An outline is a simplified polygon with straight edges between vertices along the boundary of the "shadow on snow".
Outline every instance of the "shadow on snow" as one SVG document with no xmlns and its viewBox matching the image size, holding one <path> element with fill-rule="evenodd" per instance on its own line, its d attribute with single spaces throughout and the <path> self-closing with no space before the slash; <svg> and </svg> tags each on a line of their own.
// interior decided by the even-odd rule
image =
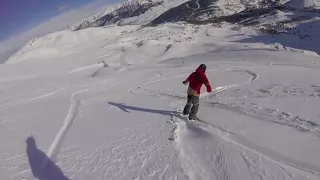
<svg viewBox="0 0 320 180">
<path fill-rule="evenodd" d="M 37 148 L 35 138 L 31 136 L 27 138 L 26 142 L 27 146 L 26 151 L 32 173 L 35 178 L 39 180 L 69 180 L 69 178 L 65 176 L 60 168 L 47 156 L 44 152 Z"/>
<path fill-rule="evenodd" d="M 120 109 L 125 112 L 130 113 L 131 113 L 131 111 L 136 111 L 151 113 L 155 114 L 166 115 L 173 116 L 177 116 L 180 114 L 176 111 L 159 110 L 154 109 L 142 108 L 126 105 L 124 103 L 120 103 L 108 102 L 110 105 L 118 107 Z M 132 110 L 130 111 L 128 110 Z"/>
<path fill-rule="evenodd" d="M 170 116 L 171 118 L 175 117 L 182 120 L 182 121 L 186 122 L 186 126 L 189 131 L 191 136 L 195 138 L 211 137 L 211 134 L 197 125 L 193 123 L 187 123 L 190 122 L 187 117 L 183 117 L 178 111 L 174 111 L 160 110 L 144 108 L 137 107 L 126 105 L 123 103 L 107 102 L 111 105 L 117 107 L 123 111 L 127 113 L 131 113 L 131 111 L 137 111 L 155 114 L 158 114 L 166 116 Z M 169 140 L 174 140 L 171 138 L 169 138 Z"/>
</svg>

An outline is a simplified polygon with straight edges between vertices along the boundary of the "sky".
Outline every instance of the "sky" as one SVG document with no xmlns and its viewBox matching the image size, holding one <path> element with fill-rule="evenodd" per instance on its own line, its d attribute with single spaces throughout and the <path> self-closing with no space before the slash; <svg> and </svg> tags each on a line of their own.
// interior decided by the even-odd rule
<svg viewBox="0 0 320 180">
<path fill-rule="evenodd" d="M 43 36 L 48 34 L 65 28 L 77 22 L 82 19 L 89 17 L 108 8 L 112 4 L 122 3 L 125 0 L 0 0 L 0 63 L 4 62 L 13 54 L 24 46 L 29 41 L 34 38 Z"/>
<path fill-rule="evenodd" d="M 52 17 L 62 13 L 70 9 L 92 2 L 92 0 L 1 0 L 0 11 L 1 14 L 0 19 L 0 41 L 4 40 L 17 33 L 20 33 L 27 30 L 31 27 L 40 23 Z"/>
</svg>

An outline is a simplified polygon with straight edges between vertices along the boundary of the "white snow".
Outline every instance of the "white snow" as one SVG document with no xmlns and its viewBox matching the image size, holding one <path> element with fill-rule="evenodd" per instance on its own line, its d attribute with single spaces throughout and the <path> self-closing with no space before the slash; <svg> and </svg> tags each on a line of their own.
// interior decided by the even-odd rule
<svg viewBox="0 0 320 180">
<path fill-rule="evenodd" d="M 157 0 L 155 0 L 151 2 L 162 2 L 162 4 L 157 6 L 155 6 L 149 9 L 144 13 L 138 16 L 130 17 L 131 18 L 122 19 L 119 24 L 119 25 L 123 24 L 127 24 L 144 25 L 149 23 L 159 16 L 163 13 L 170 9 L 179 5 L 185 2 L 187 2 L 187 0 L 165 0 L 161 1 Z M 142 4 L 147 1 L 136 0 L 140 3 L 138 4 Z"/>
<path fill-rule="evenodd" d="M 286 4 L 287 8 L 288 7 L 299 9 L 304 8 L 313 7 L 317 5 L 317 1 L 315 0 L 292 0 L 287 3 Z"/>
<path fill-rule="evenodd" d="M 158 27 L 114 26 L 87 29 L 75 32 L 62 31 L 41 38 L 26 46 L 6 63 L 0 66 L 0 178 L 8 180 L 23 179 L 34 180 L 31 169 L 40 168 L 34 164 L 30 166 L 28 158 L 41 158 L 41 150 L 48 155 L 50 166 L 42 166 L 44 177 L 58 178 L 58 169 L 67 177 L 74 180 L 133 179 L 251 180 L 277 180 L 281 179 L 300 180 L 320 180 L 320 157 L 318 153 L 320 149 L 320 82 L 320 57 L 300 50 L 284 49 L 268 44 L 241 41 L 256 34 L 246 27 L 235 31 L 230 30 L 232 25 L 225 24 L 222 29 L 209 26 L 194 26 L 180 23 L 178 24 L 164 24 Z M 204 88 L 200 99 L 199 122 L 189 122 L 186 117 L 179 115 L 186 101 L 187 86 L 182 85 L 183 80 L 202 63 L 208 64 L 207 75 L 214 89 L 213 93 L 206 93 Z M 37 148 L 32 157 L 27 153 L 25 140 L 31 136 L 35 137 Z"/>
</svg>

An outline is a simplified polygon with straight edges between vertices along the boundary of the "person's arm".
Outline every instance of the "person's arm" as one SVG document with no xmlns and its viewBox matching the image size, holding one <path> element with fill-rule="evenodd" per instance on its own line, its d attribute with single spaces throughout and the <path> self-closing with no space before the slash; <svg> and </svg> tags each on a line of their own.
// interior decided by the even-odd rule
<svg viewBox="0 0 320 180">
<path fill-rule="evenodd" d="M 186 84 L 190 81 L 190 78 L 192 74 L 190 74 L 188 78 L 184 81 L 183 80 L 183 84 L 187 85 Z"/>
<path fill-rule="evenodd" d="M 212 88 L 208 79 L 206 75 L 204 74 L 203 73 L 204 83 L 207 88 L 207 92 L 212 92 Z"/>
</svg>

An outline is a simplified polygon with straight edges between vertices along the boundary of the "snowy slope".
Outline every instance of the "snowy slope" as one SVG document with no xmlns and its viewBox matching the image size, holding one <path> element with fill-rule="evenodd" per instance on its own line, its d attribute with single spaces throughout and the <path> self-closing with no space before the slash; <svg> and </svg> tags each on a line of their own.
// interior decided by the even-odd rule
<svg viewBox="0 0 320 180">
<path fill-rule="evenodd" d="M 317 0 L 292 0 L 290 1 L 284 5 L 291 8 L 299 9 L 306 8 L 310 8 L 311 6 L 311 8 L 319 6 L 320 4 Z"/>
<path fill-rule="evenodd" d="M 82 21 L 72 26 L 70 30 L 79 30 L 92 27 L 102 27 L 108 25 L 149 25 L 156 25 L 167 22 L 172 22 L 196 20 L 206 20 L 217 17 L 229 16 L 247 9 L 256 8 L 262 8 L 275 7 L 284 4 L 287 0 L 210 0 L 147 0 L 132 0 L 124 3 L 88 19 L 89 20 Z"/>
<path fill-rule="evenodd" d="M 319 13 L 320 1 L 318 0 L 231 0 L 163 0 L 165 1 L 159 0 L 132 0 L 108 9 L 106 11 L 78 23 L 68 28 L 71 30 L 79 30 L 94 27 L 101 27 L 109 25 L 131 25 L 150 26 L 158 25 L 163 23 L 184 21 L 197 24 L 203 24 L 214 23 L 224 21 L 235 23 L 239 23 L 239 19 L 246 17 L 251 18 L 257 14 L 264 15 L 272 11 L 289 11 L 293 12 L 298 11 Z M 296 19 L 290 18 L 294 21 Z M 262 17 L 258 17 L 259 20 Z"/>
<path fill-rule="evenodd" d="M 179 5 L 186 0 L 163 0 L 165 1 L 159 0 L 131 0 L 133 1 L 128 1 L 120 5 L 118 5 L 108 11 L 107 11 L 100 15 L 90 18 L 86 21 L 82 21 L 72 26 L 70 30 L 79 30 L 92 27 L 101 27 L 114 24 L 119 25 L 146 25 L 166 11 L 171 8 Z"/>
<path fill-rule="evenodd" d="M 251 11 L 246 11 L 233 16 L 228 19 L 229 22 L 237 22 L 238 26 L 234 28 L 236 29 L 242 26 L 245 26 L 249 28 L 257 31 L 260 35 L 254 35 L 250 37 L 239 41 L 244 42 L 258 42 L 270 44 L 277 44 L 278 48 L 295 50 L 298 51 L 301 49 L 314 52 L 320 55 L 320 49 L 318 44 L 319 40 L 320 24 L 319 17 L 320 19 L 320 11 L 314 9 L 292 10 L 285 7 L 279 7 L 279 9 L 258 9 Z"/>
<path fill-rule="evenodd" d="M 100 12 L 96 14 L 93 16 L 89 17 L 85 19 L 83 19 L 76 23 L 66 28 L 66 30 L 74 30 L 78 28 L 78 27 L 82 25 L 85 26 L 89 26 L 86 24 L 90 24 L 94 22 L 98 19 L 102 17 L 116 9 L 119 5 L 110 5 L 102 12 Z"/>
<path fill-rule="evenodd" d="M 131 30 L 137 29 L 137 27 L 132 26 L 128 27 L 110 27 L 106 29 L 102 28 L 92 29 L 88 29 L 81 31 L 76 32 L 68 31 L 62 31 L 58 32 L 39 38 L 37 38 L 31 41 L 15 54 L 8 59 L 7 63 L 32 59 L 53 58 L 61 56 L 65 56 L 69 54 L 77 53 L 81 49 L 87 49 L 87 47 L 91 45 L 96 46 L 100 46 L 95 42 L 101 42 L 105 41 L 117 42 L 118 40 L 117 35 L 119 35 Z"/>
<path fill-rule="evenodd" d="M 319 112 L 320 83 L 320 60 L 318 56 L 307 51 L 288 48 L 279 48 L 279 44 L 266 44 L 262 42 L 244 42 L 249 38 L 260 34 L 247 27 L 237 28 L 227 23 L 220 28 L 209 25 L 172 24 L 168 23 L 153 27 L 140 28 L 136 26 L 110 26 L 102 28 L 91 28 L 76 32 L 62 31 L 39 39 L 25 48 L 0 67 L 0 177 L 7 180 L 22 179 L 33 180 L 35 175 L 39 180 L 50 179 L 73 179 L 78 180 L 97 179 L 151 179 L 210 180 L 214 179 L 243 180 L 271 180 L 280 179 L 303 180 L 320 180 L 320 160 L 318 154 L 320 147 L 320 117 Z M 186 102 L 186 87 L 181 82 L 201 63 L 206 63 L 208 68 L 206 73 L 214 89 L 212 93 L 201 93 L 199 117 L 202 122 L 190 122 L 179 113 Z"/>
</svg>

